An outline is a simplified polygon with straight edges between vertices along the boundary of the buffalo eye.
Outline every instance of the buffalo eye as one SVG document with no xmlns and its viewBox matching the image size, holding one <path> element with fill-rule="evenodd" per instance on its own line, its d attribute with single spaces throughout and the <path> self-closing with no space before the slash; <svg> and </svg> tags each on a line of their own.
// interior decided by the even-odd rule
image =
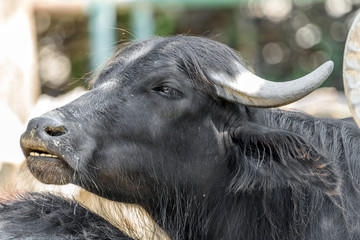
<svg viewBox="0 0 360 240">
<path fill-rule="evenodd" d="M 152 91 L 155 92 L 161 96 L 170 99 L 178 99 L 182 97 L 182 93 L 178 90 L 168 86 L 158 86 L 154 88 L 153 87 Z"/>
</svg>

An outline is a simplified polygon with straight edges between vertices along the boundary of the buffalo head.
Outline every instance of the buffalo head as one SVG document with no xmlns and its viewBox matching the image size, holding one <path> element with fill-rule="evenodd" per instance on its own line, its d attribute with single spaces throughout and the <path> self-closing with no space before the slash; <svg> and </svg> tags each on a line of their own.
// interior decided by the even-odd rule
<svg viewBox="0 0 360 240">
<path fill-rule="evenodd" d="M 175 191 L 191 191 L 197 199 L 208 195 L 214 186 L 223 187 L 229 183 L 226 179 L 235 174 L 230 171 L 237 163 L 227 162 L 229 151 L 234 143 L 238 145 L 255 138 L 253 145 L 244 145 L 244 149 L 252 147 L 246 154 L 256 156 L 252 149 L 256 148 L 280 158 L 275 142 L 285 135 L 270 134 L 272 138 L 266 138 L 270 131 L 258 125 L 265 122 L 260 112 L 265 111 L 264 107 L 271 107 L 283 105 L 303 97 L 322 83 L 332 70 L 332 63 L 327 63 L 307 76 L 293 81 L 281 83 L 273 83 L 257 77 L 245 68 L 243 62 L 233 50 L 217 42 L 199 37 L 176 36 L 167 38 L 156 38 L 138 43 L 134 43 L 120 51 L 98 76 L 91 90 L 74 101 L 30 121 L 26 131 L 21 138 L 21 146 L 27 159 L 27 165 L 35 177 L 44 183 L 53 184 L 62 184 L 73 183 L 104 197 L 120 201 L 140 203 L 151 201 L 153 195 L 160 192 L 171 194 Z M 296 145 L 293 149 L 300 149 L 305 146 L 304 142 L 289 137 L 289 141 Z M 309 163 L 300 162 L 299 171 Z M 294 151 L 294 155 L 301 155 L 307 153 Z M 241 182 L 231 182 L 239 188 Z"/>
</svg>

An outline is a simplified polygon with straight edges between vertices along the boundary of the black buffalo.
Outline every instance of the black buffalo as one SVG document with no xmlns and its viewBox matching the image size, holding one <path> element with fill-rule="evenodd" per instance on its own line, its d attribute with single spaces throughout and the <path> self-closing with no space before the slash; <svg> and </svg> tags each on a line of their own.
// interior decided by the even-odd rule
<svg viewBox="0 0 360 240">
<path fill-rule="evenodd" d="M 21 138 L 21 144 L 29 169 L 39 181 L 50 184 L 63 184 L 72 183 L 107 199 L 141 205 L 171 239 L 323 239 L 360 239 L 360 165 L 360 132 L 354 124 L 339 120 L 317 118 L 309 115 L 272 108 L 299 99 L 321 83 L 332 70 L 330 62 L 300 81 L 318 80 L 314 86 L 298 86 L 299 81 L 285 83 L 288 89 L 294 85 L 294 90 L 284 89 L 283 85 L 273 85 L 251 74 L 234 51 L 217 42 L 200 37 L 177 36 L 164 38 L 159 37 L 133 44 L 120 51 L 100 74 L 93 85 L 93 89 L 76 100 L 30 121 L 26 131 Z M 100 218 L 73 202 L 50 195 L 30 194 L 27 198 L 4 202 L 0 211 L 0 233 L 8 239 L 17 238 L 32 239 L 128 239 L 125 235 Z M 300 90 L 307 87 L 306 93 Z"/>
</svg>

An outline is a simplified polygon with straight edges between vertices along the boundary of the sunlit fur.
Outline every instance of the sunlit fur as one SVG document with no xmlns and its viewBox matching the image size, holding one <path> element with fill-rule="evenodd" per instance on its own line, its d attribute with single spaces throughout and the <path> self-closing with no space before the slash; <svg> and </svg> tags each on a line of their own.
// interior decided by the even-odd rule
<svg viewBox="0 0 360 240">
<path fill-rule="evenodd" d="M 66 180 L 100 196 L 115 201 L 141 205 L 170 239 L 189 240 L 235 239 L 274 240 L 311 240 L 360 239 L 359 153 L 360 133 L 356 126 L 348 121 L 318 118 L 301 113 L 271 109 L 253 108 L 229 102 L 216 96 L 209 73 L 222 71 L 233 77 L 237 74 L 236 63 L 244 64 L 235 52 L 222 44 L 203 38 L 183 36 L 165 38 L 159 37 L 131 45 L 120 52 L 98 77 L 94 84 L 94 89 L 73 102 L 34 120 L 38 127 L 46 121 L 61 122 L 69 132 L 55 139 L 63 143 L 56 149 L 62 153 L 66 150 L 71 154 L 64 154 L 64 160 L 75 170 L 72 178 Z M 19 220 L 8 211 L 0 210 L 0 219 L 2 226 L 0 232 L 7 234 L 21 227 L 20 223 L 35 224 L 25 218 Z M 179 90 L 171 95 L 160 91 L 163 76 Z M 154 236 L 162 232 L 153 224 L 143 226 Z M 3 205 L 3 209 L 11 209 L 13 204 L 28 205 L 27 200 Z M 46 146 L 53 146 L 45 137 L 38 140 Z M 74 209 L 74 203 L 64 203 L 64 209 Z M 53 232 L 49 229 L 38 234 L 44 237 Z M 53 212 L 61 219 L 67 220 L 60 212 Z M 61 199 L 51 197 L 52 201 L 62 203 Z M 24 236 L 32 235 L 24 229 Z M 29 207 L 23 212 L 30 213 Z M 72 219 L 77 219 L 74 213 Z"/>
</svg>

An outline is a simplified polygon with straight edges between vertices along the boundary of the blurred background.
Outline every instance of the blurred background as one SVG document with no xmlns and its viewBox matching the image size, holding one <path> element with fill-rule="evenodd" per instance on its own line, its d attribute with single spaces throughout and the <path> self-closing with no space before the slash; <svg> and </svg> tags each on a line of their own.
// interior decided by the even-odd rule
<svg viewBox="0 0 360 240">
<path fill-rule="evenodd" d="M 61 105 L 80 95 L 89 88 L 89 82 L 97 71 L 111 56 L 118 46 L 125 42 L 146 39 L 156 35 L 163 36 L 177 34 L 200 35 L 220 41 L 239 51 L 244 60 L 255 73 L 270 80 L 281 81 L 299 77 L 313 70 L 328 59 L 334 61 L 335 67 L 333 72 L 322 88 L 303 100 L 286 107 L 298 109 L 321 116 L 334 117 L 346 117 L 350 114 L 343 95 L 342 74 L 342 62 L 344 46 L 348 30 L 360 6 L 360 0 L 151 0 L 145 1 L 133 0 L 0 0 L 0 126 L 2 134 L 0 134 L 0 161 L 21 162 L 23 158 L 19 146 L 19 137 L 29 119 L 57 106 Z M 10 170 L 5 170 L 5 164 L 0 174 L 0 178 L 9 178 Z"/>
<path fill-rule="evenodd" d="M 66 92 L 78 86 L 86 86 L 87 75 L 107 60 L 117 45 L 123 42 L 145 39 L 155 35 L 185 34 L 206 36 L 222 42 L 239 51 L 247 63 L 258 74 L 272 80 L 279 81 L 300 76 L 310 72 L 324 62 L 331 59 L 335 62 L 334 72 L 324 86 L 332 86 L 342 91 L 342 59 L 345 39 L 350 25 L 356 13 L 360 0 L 169 0 L 135 1 L 128 0 L 98 1 L 34 0 L 33 13 L 35 29 L 36 53 L 39 66 L 38 72 L 41 85 L 41 92 L 55 96 Z"/>
</svg>

